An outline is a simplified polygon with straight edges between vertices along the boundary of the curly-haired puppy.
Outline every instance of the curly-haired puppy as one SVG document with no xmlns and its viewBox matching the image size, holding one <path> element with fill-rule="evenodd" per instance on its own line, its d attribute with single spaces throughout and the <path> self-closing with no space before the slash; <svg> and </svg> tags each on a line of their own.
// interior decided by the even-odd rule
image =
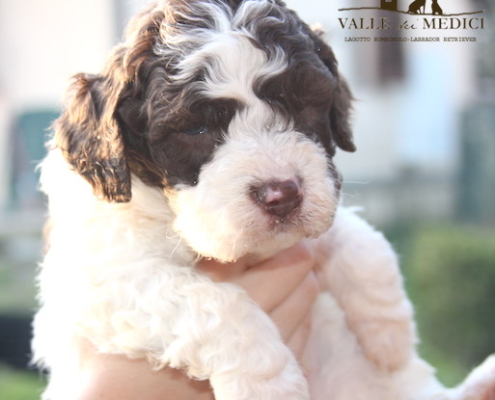
<svg viewBox="0 0 495 400">
<path fill-rule="evenodd" d="M 65 400 L 76 398 L 83 377 L 86 345 L 100 352 L 148 359 L 150 366 L 179 368 L 195 379 L 209 379 L 217 400 L 294 400 L 319 399 L 401 399 L 404 384 L 394 377 L 413 369 L 415 334 L 411 307 L 405 295 L 394 252 L 384 238 L 351 212 L 337 207 L 341 182 L 332 161 L 336 148 L 354 151 L 348 120 L 351 96 L 331 49 L 279 0 L 166 0 L 151 5 L 133 20 L 125 42 L 115 49 L 100 75 L 81 74 L 74 77 L 62 115 L 57 121 L 49 153 L 42 165 L 42 187 L 49 197 L 50 227 L 47 253 L 39 277 L 41 307 L 35 319 L 34 359 L 51 373 L 44 399 Z M 247 296 L 243 290 L 231 284 L 215 283 L 193 268 L 200 257 L 209 257 L 226 262 L 249 256 L 255 263 L 304 238 L 317 238 L 312 242 L 319 254 L 321 282 L 325 292 L 315 306 L 312 336 L 303 362 L 310 384 L 269 318 Z"/>
</svg>

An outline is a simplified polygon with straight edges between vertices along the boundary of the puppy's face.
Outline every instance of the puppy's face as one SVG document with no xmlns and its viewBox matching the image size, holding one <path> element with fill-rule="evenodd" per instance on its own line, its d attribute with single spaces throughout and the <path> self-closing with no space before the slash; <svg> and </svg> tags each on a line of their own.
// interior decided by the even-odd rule
<svg viewBox="0 0 495 400">
<path fill-rule="evenodd" d="M 331 160 L 337 146 L 349 151 L 354 151 L 348 121 L 350 95 L 347 85 L 339 76 L 333 52 L 299 18 L 277 1 L 170 1 L 152 6 L 134 19 L 126 42 L 116 49 L 103 74 L 96 76 L 80 75 L 76 78 L 67 110 L 59 119 L 56 132 L 56 142 L 66 152 L 67 160 L 93 185 L 96 194 L 110 201 L 129 201 L 131 197 L 130 174 L 135 174 L 146 183 L 163 189 L 176 216 L 174 228 L 198 254 L 224 261 L 234 260 L 248 253 L 263 256 L 294 243 L 303 237 L 317 236 L 330 227 L 338 200 L 340 181 Z"/>
</svg>

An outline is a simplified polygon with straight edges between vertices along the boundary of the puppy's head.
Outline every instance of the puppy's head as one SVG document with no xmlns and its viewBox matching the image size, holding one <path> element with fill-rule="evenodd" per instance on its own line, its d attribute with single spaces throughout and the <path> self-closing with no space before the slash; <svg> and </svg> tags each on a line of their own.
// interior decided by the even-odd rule
<svg viewBox="0 0 495 400">
<path fill-rule="evenodd" d="M 92 184 L 95 194 L 111 202 L 125 202 L 131 199 L 130 175 L 134 174 L 147 184 L 164 190 L 175 216 L 174 229 L 201 255 L 225 261 L 233 260 L 249 253 L 264 255 L 292 244 L 301 238 L 317 236 L 330 227 L 338 200 L 340 180 L 332 162 L 336 147 L 349 151 L 354 150 L 348 119 L 351 97 L 348 87 L 339 74 L 333 51 L 293 13 L 277 0 L 236 1 L 232 0 L 169 0 L 152 5 L 132 21 L 126 41 L 115 50 L 101 76 L 77 75 L 72 86 L 67 108 L 57 123 L 55 140 L 74 168 Z"/>
</svg>

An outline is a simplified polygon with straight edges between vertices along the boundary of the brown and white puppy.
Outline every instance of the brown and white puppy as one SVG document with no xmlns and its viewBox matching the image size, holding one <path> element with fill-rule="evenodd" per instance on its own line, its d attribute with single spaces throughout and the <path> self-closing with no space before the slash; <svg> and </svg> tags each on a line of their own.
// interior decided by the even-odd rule
<svg viewBox="0 0 495 400">
<path fill-rule="evenodd" d="M 404 292 L 395 254 L 385 239 L 349 210 L 337 210 L 341 181 L 331 160 L 337 148 L 354 151 L 348 119 L 351 97 L 348 87 L 339 74 L 333 51 L 280 1 L 166 0 L 152 4 L 132 21 L 126 40 L 115 49 L 101 75 L 77 74 L 69 90 L 65 109 L 56 123 L 50 151 L 42 166 L 42 188 L 49 196 L 50 224 L 49 246 L 39 277 L 41 307 L 35 319 L 34 359 L 50 371 L 50 382 L 43 399 L 66 400 L 76 397 L 82 381 L 84 347 L 88 342 L 101 352 L 148 359 L 151 366 L 180 368 L 196 379 L 210 379 L 217 400 L 309 400 L 308 382 L 289 349 L 283 344 L 273 323 L 238 286 L 213 282 L 193 268 L 201 256 L 230 262 L 241 257 L 264 258 L 304 238 L 312 238 L 320 257 L 322 286 L 325 292 L 315 307 L 313 336 L 305 357 L 313 399 L 417 399 L 401 391 L 404 386 L 395 376 L 413 369 L 415 334 L 412 309 Z"/>
</svg>

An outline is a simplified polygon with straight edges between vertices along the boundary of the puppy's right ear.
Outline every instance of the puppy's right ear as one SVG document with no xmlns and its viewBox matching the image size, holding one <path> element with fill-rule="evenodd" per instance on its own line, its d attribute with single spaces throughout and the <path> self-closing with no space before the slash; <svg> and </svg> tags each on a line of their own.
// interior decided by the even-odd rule
<svg viewBox="0 0 495 400">
<path fill-rule="evenodd" d="M 115 117 L 119 90 L 117 82 L 108 83 L 108 79 L 97 75 L 79 74 L 74 77 L 69 90 L 65 109 L 55 124 L 55 143 L 62 151 L 65 157 L 72 167 L 92 185 L 95 195 L 111 202 L 128 202 L 131 198 L 130 172 L 124 156 L 124 141 Z"/>
<path fill-rule="evenodd" d="M 308 29 L 308 33 L 314 44 L 316 53 L 320 59 L 332 74 L 336 80 L 336 85 L 333 97 L 333 103 L 329 114 L 332 133 L 333 138 L 338 147 L 345 151 L 352 152 L 356 150 L 353 140 L 352 130 L 350 124 L 350 118 L 351 104 L 353 97 L 346 81 L 340 74 L 336 58 L 331 48 L 323 40 L 324 33 L 319 30 L 312 30 Z"/>
</svg>

